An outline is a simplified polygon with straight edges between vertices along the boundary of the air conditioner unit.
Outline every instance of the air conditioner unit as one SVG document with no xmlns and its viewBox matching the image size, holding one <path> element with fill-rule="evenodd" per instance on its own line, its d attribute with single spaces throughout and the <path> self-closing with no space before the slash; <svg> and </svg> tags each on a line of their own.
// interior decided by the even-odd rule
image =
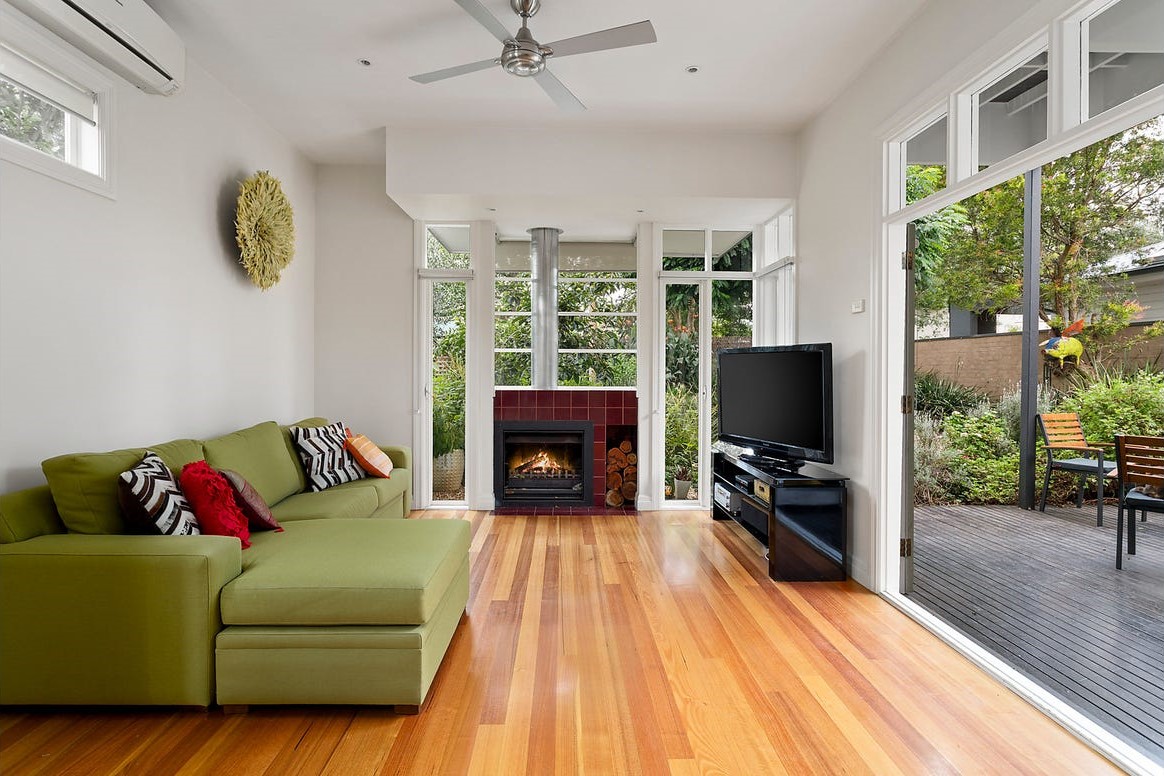
<svg viewBox="0 0 1164 776">
<path fill-rule="evenodd" d="M 176 33 L 142 0 L 7 0 L 11 4 L 62 38 L 146 92 L 164 95 L 172 94 L 181 88 L 185 77 L 185 46 Z"/>
</svg>

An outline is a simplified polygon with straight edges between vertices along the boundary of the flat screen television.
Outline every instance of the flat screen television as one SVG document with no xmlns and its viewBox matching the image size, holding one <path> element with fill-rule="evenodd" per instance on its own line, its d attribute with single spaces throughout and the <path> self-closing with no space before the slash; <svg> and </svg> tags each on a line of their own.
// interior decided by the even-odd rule
<svg viewBox="0 0 1164 776">
<path fill-rule="evenodd" d="M 833 445 L 832 348 L 830 343 L 724 349 L 718 352 L 718 388 L 720 439 L 731 444 L 752 448 L 759 458 L 773 459 L 770 463 L 778 468 L 794 471 L 804 462 L 833 463 Z"/>
</svg>

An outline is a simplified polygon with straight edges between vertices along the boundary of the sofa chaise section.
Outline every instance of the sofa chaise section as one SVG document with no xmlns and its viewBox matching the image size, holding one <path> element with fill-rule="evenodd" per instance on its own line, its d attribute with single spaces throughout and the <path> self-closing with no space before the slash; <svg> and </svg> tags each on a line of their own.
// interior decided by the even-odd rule
<svg viewBox="0 0 1164 776">
<path fill-rule="evenodd" d="M 226 585 L 222 595 L 223 630 L 217 638 L 217 698 L 224 705 L 332 703 L 394 705 L 404 712 L 419 710 L 468 601 L 470 527 L 466 521 L 359 520 L 338 518 L 325 521 L 300 521 L 287 524 L 284 535 L 258 535 L 244 558 L 244 573 Z"/>
</svg>

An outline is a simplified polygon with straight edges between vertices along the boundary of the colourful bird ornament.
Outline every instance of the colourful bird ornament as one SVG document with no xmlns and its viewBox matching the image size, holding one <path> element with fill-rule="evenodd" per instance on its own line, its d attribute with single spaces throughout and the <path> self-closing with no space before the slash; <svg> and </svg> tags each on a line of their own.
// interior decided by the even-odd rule
<svg viewBox="0 0 1164 776">
<path fill-rule="evenodd" d="M 1045 355 L 1058 359 L 1060 368 L 1064 367 L 1064 360 L 1069 357 L 1073 357 L 1078 361 L 1083 352 L 1083 344 L 1073 336 L 1079 333 L 1084 329 L 1084 319 L 1081 318 L 1060 331 L 1052 326 L 1053 337 L 1039 344 Z"/>
</svg>

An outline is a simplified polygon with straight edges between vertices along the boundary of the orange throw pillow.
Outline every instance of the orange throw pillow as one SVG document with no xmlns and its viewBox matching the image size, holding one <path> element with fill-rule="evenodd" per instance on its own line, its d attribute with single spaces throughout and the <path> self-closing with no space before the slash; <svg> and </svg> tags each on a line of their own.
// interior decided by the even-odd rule
<svg viewBox="0 0 1164 776">
<path fill-rule="evenodd" d="M 390 458 L 376 445 L 364 435 L 353 435 L 350 429 L 346 429 L 347 435 L 345 445 L 360 466 L 371 475 L 383 478 L 390 478 L 393 464 Z"/>
</svg>

